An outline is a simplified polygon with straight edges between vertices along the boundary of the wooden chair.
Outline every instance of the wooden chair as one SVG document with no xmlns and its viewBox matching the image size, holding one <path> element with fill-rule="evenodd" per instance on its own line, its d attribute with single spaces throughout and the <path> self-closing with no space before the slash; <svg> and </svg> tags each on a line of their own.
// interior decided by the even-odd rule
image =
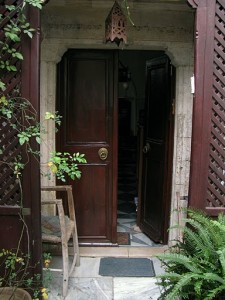
<svg viewBox="0 0 225 300">
<path fill-rule="evenodd" d="M 46 205 L 53 204 L 56 208 L 58 212 L 58 215 L 49 216 L 49 215 L 46 216 L 42 215 L 42 242 L 61 243 L 62 249 L 63 269 L 59 269 L 59 271 L 63 271 L 63 297 L 66 297 L 68 290 L 68 284 L 69 278 L 74 269 L 75 265 L 78 266 L 80 265 L 80 261 L 78 241 L 76 221 L 74 204 L 72 191 L 72 187 L 68 185 L 61 186 L 42 187 L 41 191 L 54 192 L 61 191 L 67 193 L 68 209 L 68 217 L 64 212 L 63 204 L 61 199 L 41 200 L 41 205 Z M 71 266 L 69 266 L 69 251 L 68 242 L 72 236 L 73 248 L 73 258 Z"/>
</svg>

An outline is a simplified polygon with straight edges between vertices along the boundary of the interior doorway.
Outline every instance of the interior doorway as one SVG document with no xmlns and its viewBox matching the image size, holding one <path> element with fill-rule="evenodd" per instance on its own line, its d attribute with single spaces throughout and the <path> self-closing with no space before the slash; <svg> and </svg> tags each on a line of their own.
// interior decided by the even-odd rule
<svg viewBox="0 0 225 300">
<path fill-rule="evenodd" d="M 70 181 L 76 201 L 76 210 L 78 225 L 78 232 L 80 244 L 107 245 L 118 243 L 118 232 L 130 230 L 131 245 L 137 246 L 161 244 L 167 242 L 167 235 L 168 225 L 164 220 L 169 213 L 171 197 L 169 191 L 171 187 L 169 172 L 167 166 L 172 164 L 173 127 L 166 124 L 171 121 L 172 99 L 170 80 L 169 59 L 162 51 L 128 51 L 108 50 L 71 49 L 66 52 L 58 65 L 57 94 L 57 109 L 64 118 L 57 139 L 57 151 L 64 151 L 85 153 L 88 163 L 81 167 L 83 175 L 80 181 Z M 158 145 L 160 155 L 153 158 L 148 148 L 144 157 L 143 150 L 149 143 L 153 148 Z M 158 236 L 152 234 L 151 226 L 159 228 Z M 102 149 L 108 154 L 103 159 L 99 153 Z M 156 135 L 163 132 L 162 136 Z M 152 187 L 151 182 L 156 182 Z M 147 237 L 142 233 L 147 233 Z"/>
<path fill-rule="evenodd" d="M 118 68 L 119 72 L 118 81 L 118 185 L 117 228 L 118 232 L 125 232 L 129 237 L 131 246 L 156 246 L 167 243 L 168 235 L 167 231 L 169 224 L 167 219 L 167 224 L 163 224 L 164 221 L 160 220 L 161 226 L 165 232 L 160 233 L 159 236 L 151 235 L 148 230 L 145 230 L 145 220 L 146 216 L 145 207 L 150 205 L 143 203 L 145 201 L 150 203 L 160 201 L 159 197 L 152 200 L 152 195 L 143 196 L 143 172 L 147 173 L 143 169 L 143 158 L 142 153 L 144 146 L 145 132 L 149 122 L 145 119 L 150 117 L 146 113 L 146 103 L 149 92 L 147 85 L 147 66 L 149 62 L 164 57 L 170 62 L 163 51 L 124 50 L 119 52 L 119 64 Z M 163 143 L 165 144 L 164 151 L 171 154 L 165 159 L 167 165 L 172 164 L 171 150 L 173 142 L 173 126 L 171 126 L 172 102 L 174 101 L 175 81 L 173 77 L 170 82 L 160 88 L 168 90 L 165 94 L 161 94 L 162 100 L 156 100 L 161 104 L 166 101 L 165 106 L 169 107 L 168 111 L 164 114 L 165 118 L 170 118 L 170 128 L 166 129 L 165 136 Z M 169 197 L 165 193 L 161 197 L 161 203 L 159 203 L 158 208 L 163 205 L 167 211 L 169 210 L 171 193 Z M 163 185 L 163 178 L 166 178 L 171 170 L 164 170 L 159 183 Z M 152 207 L 153 212 L 147 213 L 150 215 L 158 213 L 153 210 L 158 206 L 153 204 Z M 170 186 L 166 187 L 166 193 L 171 190 L 171 181 Z M 161 85 L 166 80 L 158 78 Z M 169 78 L 173 74 L 169 69 Z M 147 191 L 154 194 L 154 189 Z M 145 199 L 140 203 L 140 197 Z M 151 168 L 150 164 L 147 168 Z M 159 68 L 163 67 L 160 64 Z"/>
</svg>

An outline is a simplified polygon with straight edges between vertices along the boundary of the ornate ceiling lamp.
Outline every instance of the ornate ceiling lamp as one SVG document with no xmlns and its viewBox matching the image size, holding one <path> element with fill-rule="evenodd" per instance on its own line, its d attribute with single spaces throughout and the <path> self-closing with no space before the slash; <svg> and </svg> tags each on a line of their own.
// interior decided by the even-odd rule
<svg viewBox="0 0 225 300">
<path fill-rule="evenodd" d="M 105 24 L 105 36 L 106 42 L 115 42 L 119 47 L 120 42 L 124 42 L 125 44 L 127 43 L 127 39 L 126 24 L 127 24 L 126 17 L 117 1 L 116 0 L 109 14 L 106 19 Z"/>
</svg>

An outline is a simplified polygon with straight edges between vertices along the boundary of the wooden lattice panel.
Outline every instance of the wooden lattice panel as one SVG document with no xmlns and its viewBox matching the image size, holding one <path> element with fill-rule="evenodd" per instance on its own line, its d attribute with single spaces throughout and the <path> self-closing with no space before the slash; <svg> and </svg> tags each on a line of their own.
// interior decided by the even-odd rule
<svg viewBox="0 0 225 300">
<path fill-rule="evenodd" d="M 206 207 L 225 207 L 225 2 L 222 0 L 217 0 L 216 3 L 215 26 L 214 51 L 213 87 L 212 104 L 211 127 L 211 136 L 209 157 L 210 155 L 209 164 L 208 184 L 207 195 L 207 200 Z"/>
<path fill-rule="evenodd" d="M 20 186 L 15 174 L 14 173 L 14 167 L 13 165 L 17 156 L 21 154 L 21 148 L 18 142 L 17 134 L 16 130 L 11 127 L 6 121 L 4 117 L 0 115 L 0 148 L 2 153 L 0 155 L 0 205 L 19 205 L 21 200 L 20 193 Z M 21 62 L 15 58 L 11 62 L 11 64 L 16 65 L 18 72 L 6 72 L 1 71 L 0 75 L 6 86 L 4 93 L 7 97 L 14 98 L 21 96 Z M 9 11 L 5 9 L 4 4 L 14 5 L 17 6 L 22 1 L 18 0 L 13 1 L 12 0 L 8 1 L 4 1 L 0 6 L 0 12 L 3 16 L 3 20 L 0 24 L 0 40 L 4 42 L 5 41 L 4 28 L 9 21 L 6 17 L 10 14 L 10 18 L 11 17 L 15 23 L 17 19 L 17 14 Z M 14 43 L 9 46 L 18 49 L 21 47 L 20 43 Z M 6 53 L 3 58 L 5 60 L 10 60 L 10 56 Z M 0 51 L 3 49 L 0 46 Z"/>
<path fill-rule="evenodd" d="M 21 61 L 16 58 L 10 59 L 10 63 L 16 66 L 18 71 L 16 72 L 4 72 L 2 75 L 2 70 L 0 74 L 1 76 L 1 80 L 5 81 L 6 86 L 6 90 L 4 93 L 11 96 L 11 97 L 16 96 L 14 97 L 20 96 L 21 73 Z M 6 39 L 4 33 L 4 28 L 7 24 L 8 21 L 7 17 L 10 13 L 10 17 L 12 21 L 16 23 L 17 21 L 17 14 L 14 12 L 10 12 L 6 10 L 4 5 L 2 3 L 0 6 L 0 12 L 3 16 L 3 20 L 0 24 L 0 40 L 4 42 Z M 21 1 L 22 0 L 16 0 L 12 1 L 2 1 L 7 4 L 18 6 Z M 12 47 L 18 50 L 20 50 L 21 44 L 19 43 L 11 42 L 8 47 Z M 6 53 L 3 58 L 5 60 L 9 60 L 10 58 L 8 54 Z M 2 51 L 2 47 L 5 45 L 0 45 L 0 51 Z"/>
</svg>

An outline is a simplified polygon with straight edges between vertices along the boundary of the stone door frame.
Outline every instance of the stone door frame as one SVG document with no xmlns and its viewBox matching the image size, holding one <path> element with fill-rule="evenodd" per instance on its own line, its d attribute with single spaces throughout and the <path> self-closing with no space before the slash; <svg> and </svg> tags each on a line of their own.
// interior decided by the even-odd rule
<svg viewBox="0 0 225 300">
<path fill-rule="evenodd" d="M 172 194 L 171 203 L 171 211 L 170 226 L 175 225 L 179 221 L 179 217 L 175 211 L 176 208 L 187 206 L 188 193 L 189 187 L 190 164 L 191 146 L 192 120 L 192 112 L 193 96 L 191 92 L 191 78 L 194 72 L 194 49 L 193 45 L 186 43 L 158 42 L 148 42 L 139 42 L 139 45 L 130 45 L 128 50 L 163 50 L 169 57 L 172 63 L 176 68 L 176 88 L 175 111 L 174 145 L 173 162 Z M 55 111 L 56 95 L 56 80 L 57 64 L 61 59 L 64 53 L 70 48 L 79 49 L 118 49 L 116 46 L 104 44 L 87 40 L 66 39 L 66 40 L 49 38 L 42 41 L 41 54 L 41 71 L 40 80 L 41 84 L 40 89 L 41 117 L 47 111 Z M 55 133 L 54 126 L 50 124 L 48 130 L 48 136 L 43 138 L 48 141 L 48 145 L 53 151 L 55 148 Z M 49 152 L 46 147 L 44 142 L 41 148 L 43 168 L 45 168 L 44 162 L 48 161 L 47 153 Z M 50 185 L 55 183 L 54 177 L 50 181 L 42 177 L 42 185 Z M 176 238 L 179 233 L 174 230 L 169 232 L 169 240 Z"/>
</svg>

